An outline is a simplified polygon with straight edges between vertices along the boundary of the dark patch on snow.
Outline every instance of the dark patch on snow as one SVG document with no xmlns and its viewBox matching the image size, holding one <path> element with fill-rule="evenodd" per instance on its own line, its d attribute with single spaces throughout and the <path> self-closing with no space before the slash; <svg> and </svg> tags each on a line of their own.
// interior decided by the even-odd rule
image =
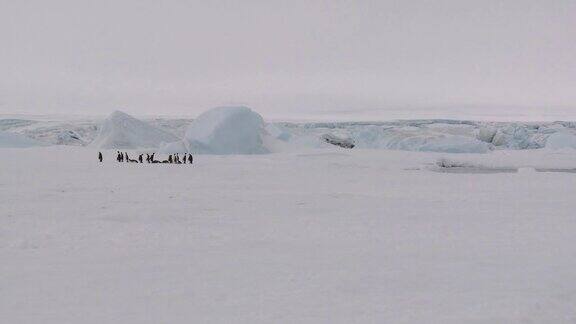
<svg viewBox="0 0 576 324">
<path fill-rule="evenodd" d="M 354 142 L 352 139 L 346 138 L 341 138 L 331 134 L 325 134 L 321 136 L 322 140 L 326 142 L 327 143 L 345 148 L 350 149 L 354 148 L 355 146 Z"/>
<path fill-rule="evenodd" d="M 466 174 L 486 174 L 507 173 L 517 173 L 519 169 L 511 168 L 497 168 L 475 167 L 454 167 L 452 168 L 439 168 L 433 169 L 433 171 L 443 173 Z"/>
<path fill-rule="evenodd" d="M 465 162 L 451 160 L 445 159 L 441 159 L 436 162 L 434 166 L 430 168 L 432 171 L 444 173 L 469 174 L 484 174 L 507 173 L 517 173 L 519 169 L 511 167 L 492 167 L 479 165 L 475 165 Z"/>
<path fill-rule="evenodd" d="M 535 170 L 538 172 L 548 172 L 565 173 L 576 173 L 576 168 L 536 168 Z"/>
</svg>

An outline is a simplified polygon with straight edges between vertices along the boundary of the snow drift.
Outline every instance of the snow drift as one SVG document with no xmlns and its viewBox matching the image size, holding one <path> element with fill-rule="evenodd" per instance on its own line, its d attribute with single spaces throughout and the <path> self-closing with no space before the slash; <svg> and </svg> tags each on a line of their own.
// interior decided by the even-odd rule
<svg viewBox="0 0 576 324">
<path fill-rule="evenodd" d="M 89 145 L 93 147 L 105 149 L 126 149 L 149 148 L 155 148 L 163 143 L 177 140 L 176 136 L 154 127 L 129 115 L 119 111 L 115 111 L 108 117 L 104 120 L 99 133 L 95 140 Z"/>
<path fill-rule="evenodd" d="M 12 133 L 0 131 L 0 148 L 22 148 L 38 146 L 45 146 L 45 144 L 24 136 Z"/>
<path fill-rule="evenodd" d="M 219 107 L 206 111 L 193 121 L 187 130 L 183 141 L 177 142 L 162 146 L 160 151 L 166 153 L 171 153 L 187 151 L 206 154 L 257 154 L 270 152 L 263 144 L 264 128 L 264 123 L 261 116 L 247 107 L 239 106 L 241 107 Z"/>
</svg>

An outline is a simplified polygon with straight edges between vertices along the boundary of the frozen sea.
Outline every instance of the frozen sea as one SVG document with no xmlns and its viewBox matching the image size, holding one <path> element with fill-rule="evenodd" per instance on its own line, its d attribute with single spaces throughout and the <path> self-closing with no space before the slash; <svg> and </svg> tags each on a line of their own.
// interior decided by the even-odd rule
<svg viewBox="0 0 576 324">
<path fill-rule="evenodd" d="M 0 150 L 0 323 L 458 323 L 576 323 L 576 154 L 574 150 L 499 150 L 484 154 L 460 154 L 382 150 L 326 148 L 260 155 L 196 156 L 194 165 L 164 165 L 116 163 L 113 151 L 104 151 L 104 164 L 97 163 L 96 150 L 80 146 L 52 146 Z"/>
</svg>

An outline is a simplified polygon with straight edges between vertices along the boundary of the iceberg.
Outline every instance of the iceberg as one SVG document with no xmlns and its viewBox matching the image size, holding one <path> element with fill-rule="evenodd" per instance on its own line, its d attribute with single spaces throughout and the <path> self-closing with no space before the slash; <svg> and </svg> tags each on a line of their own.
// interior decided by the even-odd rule
<svg viewBox="0 0 576 324">
<path fill-rule="evenodd" d="M 187 130 L 183 141 L 176 142 L 161 146 L 160 151 L 164 153 L 191 152 L 195 153 L 223 155 L 228 154 L 256 154 L 267 153 L 270 151 L 263 145 L 264 127 L 264 122 L 261 116 L 247 107 L 240 106 L 238 107 L 222 107 L 214 108 L 203 113 L 191 123 Z"/>
<path fill-rule="evenodd" d="M 551 149 L 557 150 L 558 149 L 576 149 L 576 135 L 566 132 L 558 132 L 550 135 L 547 139 L 545 147 Z"/>
<path fill-rule="evenodd" d="M 177 140 L 176 136 L 154 127 L 127 114 L 120 111 L 115 111 L 109 117 L 105 119 L 96 138 L 89 146 L 104 149 L 128 149 L 151 148 L 155 148 L 159 146 L 163 143 L 170 142 Z"/>
</svg>

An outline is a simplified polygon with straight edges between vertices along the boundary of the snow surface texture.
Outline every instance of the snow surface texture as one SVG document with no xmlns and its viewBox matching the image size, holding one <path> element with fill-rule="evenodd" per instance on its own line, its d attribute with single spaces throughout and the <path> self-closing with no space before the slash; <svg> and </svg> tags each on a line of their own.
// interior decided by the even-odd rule
<svg viewBox="0 0 576 324">
<path fill-rule="evenodd" d="M 44 144 L 40 142 L 34 140 L 20 135 L 2 131 L 0 131 L 0 148 L 23 148 L 37 146 L 43 146 Z"/>
<path fill-rule="evenodd" d="M 173 153 L 182 152 L 190 152 L 208 154 L 254 154 L 267 153 L 268 149 L 263 145 L 264 127 L 264 122 L 261 116 L 250 109 L 246 107 L 219 107 L 210 110 L 202 114 L 196 119 L 191 124 L 187 130 L 183 141 L 167 145 L 162 147 L 160 151 Z"/>
<path fill-rule="evenodd" d="M 148 148 L 156 148 L 166 142 L 171 142 L 177 140 L 176 136 L 154 127 L 146 123 L 124 113 L 119 111 L 114 111 L 103 123 L 97 137 L 89 146 L 104 149 L 125 149 Z"/>
<path fill-rule="evenodd" d="M 0 323 L 127 323 L 450 323 L 573 323 L 576 319 L 576 218 L 576 174 L 560 172 L 534 172 L 535 168 L 558 169 L 576 165 L 576 152 L 538 150 L 494 151 L 490 154 L 448 154 L 335 148 L 266 155 L 197 156 L 193 166 L 115 163 L 113 152 L 104 152 L 104 164 L 97 163 L 95 150 L 81 147 L 56 146 L 39 148 L 0 150 Z M 522 168 L 533 172 L 483 174 L 453 174 L 428 171 L 441 158 L 459 163 L 446 163 L 444 167 L 473 166 Z"/>
</svg>

